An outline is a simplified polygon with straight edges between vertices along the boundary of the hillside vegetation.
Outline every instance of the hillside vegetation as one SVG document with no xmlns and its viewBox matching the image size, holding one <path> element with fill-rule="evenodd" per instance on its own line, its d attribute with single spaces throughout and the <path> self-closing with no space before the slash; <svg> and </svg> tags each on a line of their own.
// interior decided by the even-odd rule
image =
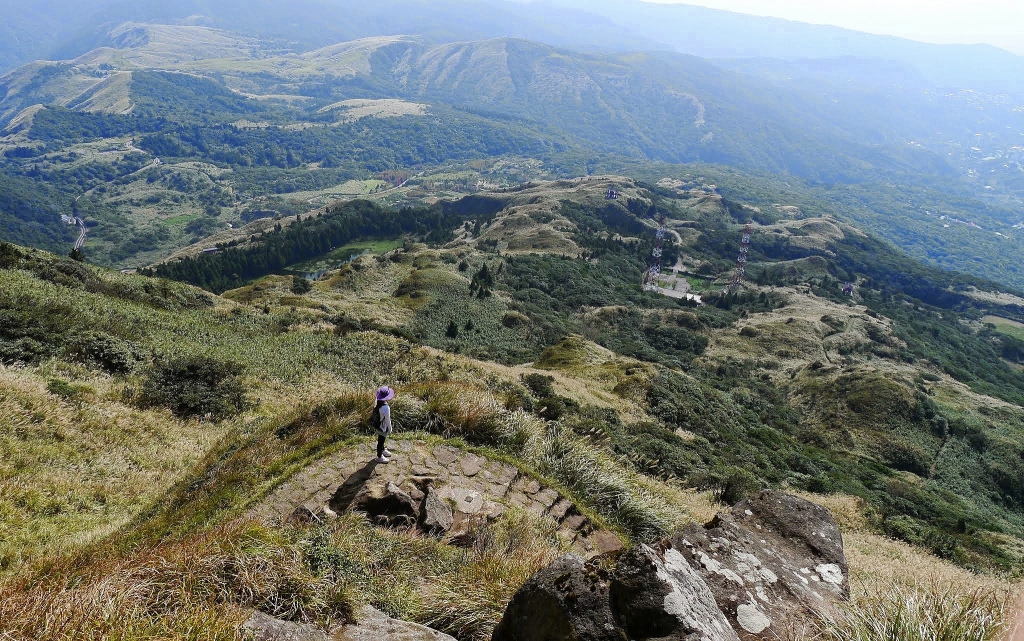
<svg viewBox="0 0 1024 641">
<path fill-rule="evenodd" d="M 983 323 L 982 318 L 1023 319 L 1011 295 L 979 297 L 992 283 L 925 267 L 860 231 L 830 218 L 788 218 L 736 203 L 696 184 L 646 185 L 620 176 L 533 184 L 420 209 L 385 210 L 369 202 L 344 203 L 204 256 L 156 266 L 153 276 L 121 274 L 11 244 L 0 245 L 0 385 L 4 457 L 1 629 L 15 638 L 102 638 L 117 629 L 125 639 L 149 636 L 231 638 L 252 607 L 304 622 L 345 621 L 359 604 L 369 602 L 395 616 L 430 623 L 464 640 L 486 639 L 514 589 L 564 547 L 542 523 L 514 513 L 494 525 L 471 554 L 347 517 L 326 528 L 272 525 L 252 518 L 251 508 L 307 464 L 367 440 L 368 391 L 383 383 L 397 386 L 398 437 L 447 443 L 511 463 L 573 499 L 592 519 L 634 543 L 655 539 L 765 486 L 810 492 L 833 509 L 847 533 L 857 608 L 904 608 L 908 594 L 956 581 L 954 601 L 931 600 L 912 616 L 931 617 L 977 587 L 972 609 L 996 634 L 1013 588 L 1001 579 L 1019 571 L 1022 529 L 1021 377 L 1014 338 Z M 672 233 L 665 254 L 705 296 L 702 307 L 638 287 L 661 214 Z M 742 223 L 763 214 L 754 234 L 749 285 L 724 295 Z M 336 245 L 353 247 L 312 281 L 261 261 L 306 261 Z M 479 600 L 452 599 L 470 586 L 488 586 Z M 839 635 L 858 623 L 853 609 L 850 621 L 821 624 Z M 190 280 L 224 293 L 219 296 L 170 279 Z M 858 283 L 854 298 L 841 295 L 845 280 Z"/>
<path fill-rule="evenodd" d="M 756 62 L 728 65 L 672 54 L 581 54 L 509 38 L 446 44 L 408 36 L 375 37 L 294 53 L 267 42 L 206 27 L 129 23 L 110 31 L 108 45 L 69 61 L 32 63 L 2 76 L 0 182 L 20 188 L 35 185 L 50 207 L 10 222 L 5 239 L 54 251 L 65 247 L 58 213 L 78 213 L 92 229 L 86 248 L 92 260 L 109 266 L 137 268 L 162 259 L 210 236 L 229 234 L 255 219 L 315 211 L 340 197 L 369 196 L 386 204 L 430 205 L 433 201 L 530 180 L 626 171 L 659 179 L 703 175 L 732 199 L 780 204 L 799 200 L 887 237 L 926 262 L 1017 286 L 1024 284 L 1015 262 L 1001 258 L 1016 252 L 1020 178 L 1017 105 L 1011 100 L 974 93 L 941 94 L 922 78 L 906 86 L 904 69 L 850 62 L 836 72 Z M 957 131 L 968 120 L 984 142 L 934 132 Z M 33 221 L 41 216 L 50 222 L 44 234 Z M 885 88 L 885 100 L 875 100 L 877 81 Z M 721 169 L 725 165 L 742 168 L 744 175 Z M 964 152 L 979 143 L 983 152 Z"/>
</svg>

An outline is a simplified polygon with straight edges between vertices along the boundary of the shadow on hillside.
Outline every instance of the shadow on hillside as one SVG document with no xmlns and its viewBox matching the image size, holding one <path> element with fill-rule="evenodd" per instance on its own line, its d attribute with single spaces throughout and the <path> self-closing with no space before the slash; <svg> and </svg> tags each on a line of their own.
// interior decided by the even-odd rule
<svg viewBox="0 0 1024 641">
<path fill-rule="evenodd" d="M 378 464 L 376 460 L 372 460 L 350 476 L 337 490 L 329 502 L 329 507 L 334 511 L 340 514 L 347 510 L 358 493 L 372 476 L 375 469 Z"/>
</svg>

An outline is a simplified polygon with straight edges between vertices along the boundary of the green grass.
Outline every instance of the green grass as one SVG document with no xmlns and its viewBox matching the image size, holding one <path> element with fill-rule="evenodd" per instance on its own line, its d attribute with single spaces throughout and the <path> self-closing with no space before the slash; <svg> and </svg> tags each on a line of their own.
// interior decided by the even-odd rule
<svg viewBox="0 0 1024 641">
<path fill-rule="evenodd" d="M 164 224 L 169 226 L 176 227 L 183 226 L 199 218 L 198 214 L 183 214 L 181 215 L 177 215 L 163 220 Z"/>
<path fill-rule="evenodd" d="M 286 270 L 290 273 L 302 274 L 313 273 L 328 269 L 336 269 L 345 262 L 349 261 L 352 257 L 367 253 L 381 255 L 402 246 L 402 240 L 370 240 L 346 244 L 318 258 L 292 265 Z"/>
<path fill-rule="evenodd" d="M 1016 321 L 995 316 L 990 315 L 982 318 L 982 322 L 993 324 L 998 332 L 1024 341 L 1024 324 Z"/>
</svg>

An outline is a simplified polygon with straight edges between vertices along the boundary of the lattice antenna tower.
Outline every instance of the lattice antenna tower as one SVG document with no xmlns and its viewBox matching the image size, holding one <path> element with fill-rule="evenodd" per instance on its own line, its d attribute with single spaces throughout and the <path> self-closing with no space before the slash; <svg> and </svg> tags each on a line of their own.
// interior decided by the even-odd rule
<svg viewBox="0 0 1024 641">
<path fill-rule="evenodd" d="M 667 231 L 665 215 L 661 214 L 657 217 L 659 226 L 656 232 L 656 239 L 655 246 L 652 252 L 651 264 L 643 276 L 642 281 L 643 290 L 654 291 L 658 289 L 657 279 L 661 272 L 661 260 L 664 249 L 664 241 Z"/>
<path fill-rule="evenodd" d="M 744 282 L 752 231 L 752 225 L 748 222 L 744 228 L 741 243 L 740 251 L 737 260 L 737 265 L 731 282 L 728 291 L 733 292 Z"/>
</svg>

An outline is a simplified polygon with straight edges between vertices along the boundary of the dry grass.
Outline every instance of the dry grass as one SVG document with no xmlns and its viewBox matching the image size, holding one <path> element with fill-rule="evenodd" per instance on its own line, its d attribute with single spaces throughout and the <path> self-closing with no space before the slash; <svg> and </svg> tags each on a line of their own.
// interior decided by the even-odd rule
<svg viewBox="0 0 1024 641">
<path fill-rule="evenodd" d="M 871 591 L 861 591 L 850 604 L 824 617 L 820 639 L 824 641 L 992 641 L 1002 638 L 1010 630 L 1006 622 L 1010 613 L 1011 594 L 1003 591 L 980 588 L 966 590 L 961 586 L 939 583 L 908 585 L 903 582 L 880 582 L 873 585 Z"/>
<path fill-rule="evenodd" d="M 848 605 L 823 617 L 817 639 L 821 641 L 987 641 L 1005 638 L 1011 627 L 1020 586 L 1007 579 L 973 573 L 907 544 L 872 533 L 869 529 L 863 500 L 851 496 L 801 494 L 807 499 L 827 507 L 834 515 L 843 532 L 846 554 L 850 569 L 851 599 Z"/>
<path fill-rule="evenodd" d="M 113 532 L 159 496 L 199 460 L 225 432 L 227 427 L 175 419 L 165 411 L 143 411 L 120 402 L 121 385 L 109 378 L 94 375 L 79 367 L 50 364 L 41 368 L 21 369 L 0 367 L 0 570 L 17 566 L 31 556 L 42 556 L 71 545 L 81 545 Z M 47 390 L 47 380 L 66 380 L 77 392 L 76 398 L 64 399 Z"/>
<path fill-rule="evenodd" d="M 235 640 L 238 627 L 254 608 L 285 619 L 313 623 L 325 629 L 350 621 L 357 605 L 368 602 L 390 615 L 427 624 L 469 641 L 487 641 L 515 591 L 536 572 L 566 550 L 553 525 L 520 512 L 509 512 L 498 522 L 470 531 L 467 547 L 455 547 L 415 532 L 376 528 L 359 515 L 348 514 L 322 528 L 270 530 L 256 522 L 236 521 L 175 542 L 164 543 L 117 558 L 91 559 L 84 563 L 66 559 L 0 586 L 0 638 L 4 641 L 63 641 L 125 639 Z"/>
<path fill-rule="evenodd" d="M 237 522 L 173 543 L 163 544 L 134 553 L 125 558 L 95 559 L 80 571 L 73 561 L 60 561 L 43 574 L 0 585 L 0 638 L 16 640 L 199 639 L 234 639 L 238 627 L 253 607 L 289 619 L 328 623 L 345 614 L 345 597 L 335 585 L 309 571 L 298 546 L 287 539 L 288 532 L 275 533 L 248 522 Z"/>
<path fill-rule="evenodd" d="M 461 559 L 463 563 L 454 573 L 429 578 L 428 596 L 418 617 L 428 624 L 467 641 L 488 641 L 494 628 L 515 592 L 535 573 L 549 564 L 564 550 L 564 543 L 556 534 L 554 524 L 533 519 L 522 513 L 511 513 L 496 525 L 490 525 L 474 532 L 471 538 L 472 543 Z"/>
</svg>

